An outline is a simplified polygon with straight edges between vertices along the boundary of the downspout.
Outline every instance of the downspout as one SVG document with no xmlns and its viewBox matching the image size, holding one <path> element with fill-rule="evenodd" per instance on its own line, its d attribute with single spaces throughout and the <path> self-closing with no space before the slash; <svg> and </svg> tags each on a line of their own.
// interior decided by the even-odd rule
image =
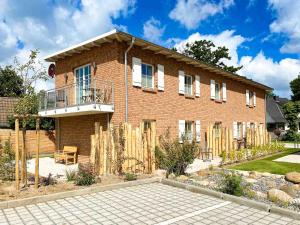
<svg viewBox="0 0 300 225">
<path fill-rule="evenodd" d="M 125 76 L 125 122 L 128 122 L 128 82 L 127 65 L 127 55 L 131 48 L 132 48 L 135 41 L 135 39 L 136 38 L 132 37 L 131 43 L 130 45 L 125 52 L 125 74 L 124 72 Z"/>
</svg>

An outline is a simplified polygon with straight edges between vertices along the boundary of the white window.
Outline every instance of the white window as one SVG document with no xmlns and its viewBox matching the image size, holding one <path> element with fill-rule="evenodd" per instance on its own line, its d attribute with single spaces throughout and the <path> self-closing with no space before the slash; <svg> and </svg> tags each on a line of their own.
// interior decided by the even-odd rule
<svg viewBox="0 0 300 225">
<path fill-rule="evenodd" d="M 90 65 L 86 65 L 75 69 L 76 85 L 76 102 L 79 104 L 84 103 L 88 101 L 91 94 L 91 67 Z"/>
<path fill-rule="evenodd" d="M 188 140 L 192 140 L 193 138 L 193 122 L 191 121 L 185 121 L 185 138 Z"/>
<path fill-rule="evenodd" d="M 142 86 L 148 88 L 154 88 L 154 84 L 153 77 L 154 79 L 153 72 L 153 66 L 151 65 L 147 65 L 149 64 L 142 63 Z"/>
<path fill-rule="evenodd" d="M 192 90 L 193 92 L 192 88 L 192 85 L 193 81 L 192 76 L 188 75 L 185 75 L 185 81 L 184 79 L 185 89 L 185 94 L 188 95 L 192 95 Z"/>
<path fill-rule="evenodd" d="M 149 129 L 151 129 L 151 125 L 154 121 L 155 123 L 155 120 L 143 120 L 143 122 L 144 132 L 145 132 Z"/>
<path fill-rule="evenodd" d="M 252 91 L 246 90 L 246 105 L 249 106 L 253 107 L 254 106 L 255 108 L 256 104 L 256 93 Z"/>
<path fill-rule="evenodd" d="M 221 87 L 220 83 L 215 83 L 215 99 L 217 100 L 221 100 Z"/>
<path fill-rule="evenodd" d="M 243 130 L 242 125 L 243 127 L 242 122 L 237 122 L 237 139 L 242 139 L 243 135 Z"/>
<path fill-rule="evenodd" d="M 215 137 L 218 138 L 220 137 L 221 130 L 222 124 L 222 122 L 218 121 L 219 122 L 215 122 L 213 128 L 215 133 Z"/>
</svg>

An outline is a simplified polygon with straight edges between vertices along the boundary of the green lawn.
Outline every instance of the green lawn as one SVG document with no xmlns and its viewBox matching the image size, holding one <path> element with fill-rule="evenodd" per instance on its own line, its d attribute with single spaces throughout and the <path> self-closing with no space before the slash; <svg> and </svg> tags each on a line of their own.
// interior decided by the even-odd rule
<svg viewBox="0 0 300 225">
<path fill-rule="evenodd" d="M 275 174 L 285 174 L 289 172 L 294 171 L 300 172 L 300 164 L 293 163 L 279 162 L 274 162 L 273 160 L 290 154 L 295 153 L 300 151 L 299 149 L 288 149 L 283 152 L 283 153 L 273 156 L 262 159 L 250 161 L 237 165 L 228 168 L 233 169 L 250 171 L 267 172 Z"/>
</svg>

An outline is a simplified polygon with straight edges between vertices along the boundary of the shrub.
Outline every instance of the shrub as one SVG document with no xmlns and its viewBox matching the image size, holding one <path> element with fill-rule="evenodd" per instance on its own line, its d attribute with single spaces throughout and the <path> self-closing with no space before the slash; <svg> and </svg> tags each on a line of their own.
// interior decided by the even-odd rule
<svg viewBox="0 0 300 225">
<path fill-rule="evenodd" d="M 299 142 L 300 140 L 300 134 L 293 132 L 292 132 L 289 130 L 282 138 L 283 141 L 294 141 L 292 142 L 296 141 Z"/>
<path fill-rule="evenodd" d="M 77 178 L 76 177 L 77 174 L 75 170 L 66 170 L 66 177 L 68 182 L 73 181 Z"/>
<path fill-rule="evenodd" d="M 0 156 L 0 179 L 3 180 L 14 180 L 15 172 L 15 164 L 14 160 L 15 158 L 15 154 L 12 148 L 10 141 L 6 141 L 3 147 L 3 150 Z"/>
<path fill-rule="evenodd" d="M 89 163 L 87 164 L 79 164 L 79 168 L 75 181 L 76 185 L 83 186 L 88 186 L 96 182 L 96 177 L 94 172 L 93 169 L 92 165 Z"/>
<path fill-rule="evenodd" d="M 226 151 L 223 150 L 221 153 L 220 157 L 222 158 L 222 164 L 225 164 L 227 161 L 228 156 L 227 155 Z"/>
<path fill-rule="evenodd" d="M 53 178 L 51 172 L 50 174 L 49 172 L 48 177 L 42 177 L 40 181 L 42 185 L 46 186 L 53 185 L 57 183 L 55 179 Z"/>
<path fill-rule="evenodd" d="M 155 157 L 157 161 L 159 168 L 167 170 L 168 174 L 173 173 L 177 175 L 183 175 L 188 165 L 193 162 L 197 155 L 199 147 L 195 141 L 190 141 L 183 138 L 182 143 L 180 143 L 179 139 L 171 140 L 169 134 L 169 130 L 168 132 L 160 137 L 160 148 L 157 147 L 155 151 Z"/>
<path fill-rule="evenodd" d="M 137 175 L 133 173 L 125 173 L 125 177 L 124 180 L 127 181 L 132 181 L 137 180 Z"/>
<path fill-rule="evenodd" d="M 222 178 L 219 184 L 219 190 L 223 192 L 224 193 L 231 194 L 229 195 L 241 196 L 244 194 L 242 184 L 242 180 L 241 176 L 237 175 L 233 172 L 227 174 L 225 173 L 222 174 Z"/>
</svg>

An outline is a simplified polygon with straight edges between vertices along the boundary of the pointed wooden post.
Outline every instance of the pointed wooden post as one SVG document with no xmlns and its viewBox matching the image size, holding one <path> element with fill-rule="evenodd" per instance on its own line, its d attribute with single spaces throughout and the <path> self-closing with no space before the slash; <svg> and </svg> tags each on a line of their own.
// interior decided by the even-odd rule
<svg viewBox="0 0 300 225">
<path fill-rule="evenodd" d="M 38 116 L 36 119 L 36 151 L 35 168 L 35 188 L 38 188 L 39 184 L 39 160 L 40 144 L 40 119 Z"/>
<path fill-rule="evenodd" d="M 19 183 L 19 119 L 17 116 L 15 119 L 15 140 L 16 138 L 15 143 L 15 177 L 16 185 L 16 189 L 18 192 L 20 188 Z"/>
</svg>

